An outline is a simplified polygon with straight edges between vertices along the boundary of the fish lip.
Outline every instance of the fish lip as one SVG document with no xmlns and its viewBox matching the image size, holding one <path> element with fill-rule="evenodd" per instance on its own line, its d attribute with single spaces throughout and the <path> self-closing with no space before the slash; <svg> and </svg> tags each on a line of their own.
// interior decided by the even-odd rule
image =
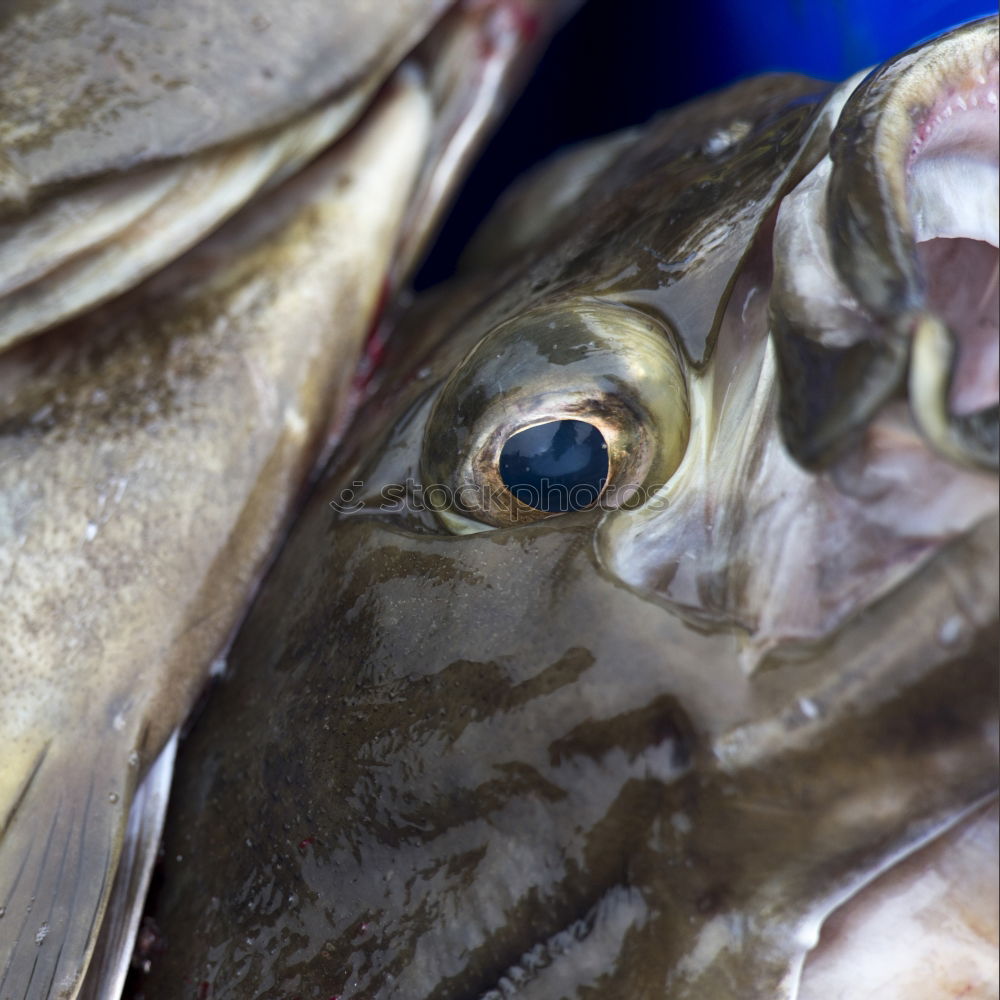
<svg viewBox="0 0 1000 1000">
<path fill-rule="evenodd" d="M 911 170 L 922 153 L 933 147 L 947 127 L 951 118 L 957 118 L 976 109 L 997 109 L 1000 98 L 1000 65 L 985 58 L 984 50 L 982 64 L 970 67 L 966 78 L 957 88 L 939 91 L 934 100 L 912 119 L 912 140 L 905 165 L 907 171 Z"/>
<path fill-rule="evenodd" d="M 776 282 L 771 304 L 772 326 L 782 366 L 782 431 L 791 454 L 806 468 L 824 468 L 856 444 L 859 434 L 892 397 L 908 389 L 914 418 L 931 446 L 958 464 L 992 471 L 1000 466 L 1000 425 L 995 404 L 974 413 L 957 412 L 949 403 L 956 393 L 956 358 L 967 335 L 944 320 L 939 303 L 931 300 L 917 244 L 935 236 L 980 238 L 998 244 L 998 232 L 927 231 L 915 194 L 928 184 L 942 184 L 942 167 L 915 170 L 921 162 L 938 163 L 945 131 L 967 156 L 982 143 L 994 143 L 996 130 L 987 120 L 997 109 L 997 24 L 995 16 L 966 25 L 892 60 L 870 75 L 848 99 L 831 134 L 830 153 L 782 205 L 775 245 Z M 964 138 L 950 123 L 975 120 Z M 790 230 L 795 226 L 815 231 L 807 238 Z M 815 262 L 800 260 L 804 248 L 818 257 Z M 1000 156 L 992 152 L 987 159 L 994 169 Z M 978 187 L 965 201 L 984 198 Z M 816 174 L 829 171 L 817 186 Z M 980 216 L 996 216 L 996 207 Z M 947 201 L 935 195 L 933 205 Z"/>
</svg>

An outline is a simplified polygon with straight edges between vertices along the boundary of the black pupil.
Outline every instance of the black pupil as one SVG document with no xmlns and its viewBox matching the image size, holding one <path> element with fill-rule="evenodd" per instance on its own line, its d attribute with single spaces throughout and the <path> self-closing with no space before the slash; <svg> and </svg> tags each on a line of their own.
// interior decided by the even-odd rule
<svg viewBox="0 0 1000 1000">
<path fill-rule="evenodd" d="M 607 480 L 609 467 L 607 445 L 601 432 L 592 424 L 582 421 L 567 419 L 544 423 L 516 433 L 509 438 L 502 449 L 499 460 L 499 473 L 508 490 L 521 502 L 536 509 L 553 513 L 561 513 L 585 509 L 596 502 Z"/>
</svg>

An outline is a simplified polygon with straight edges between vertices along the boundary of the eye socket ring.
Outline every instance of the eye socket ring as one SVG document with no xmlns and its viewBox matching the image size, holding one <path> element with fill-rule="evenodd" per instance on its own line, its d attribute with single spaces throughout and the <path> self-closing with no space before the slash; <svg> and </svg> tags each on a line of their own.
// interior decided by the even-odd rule
<svg viewBox="0 0 1000 1000">
<path fill-rule="evenodd" d="M 451 509 L 439 512 L 441 521 L 451 530 L 466 530 L 462 518 L 495 527 L 509 527 L 596 505 L 604 509 L 636 505 L 668 479 L 684 455 L 689 427 L 687 392 L 681 357 L 668 331 L 646 314 L 615 303 L 584 299 L 533 311 L 494 328 L 470 353 L 442 389 L 425 431 L 423 481 L 444 485 L 452 498 Z M 574 437 L 584 439 L 577 456 L 585 471 L 569 469 L 555 490 L 575 485 L 591 490 L 592 502 L 587 504 L 529 503 L 524 491 L 511 488 L 504 476 L 505 452 L 515 437 L 557 423 L 550 437 L 569 424 L 588 424 L 594 434 L 578 428 Z M 607 469 L 594 497 L 593 469 L 599 467 L 595 434 L 604 440 Z M 560 462 L 551 454 L 537 455 L 530 477 Z"/>
</svg>

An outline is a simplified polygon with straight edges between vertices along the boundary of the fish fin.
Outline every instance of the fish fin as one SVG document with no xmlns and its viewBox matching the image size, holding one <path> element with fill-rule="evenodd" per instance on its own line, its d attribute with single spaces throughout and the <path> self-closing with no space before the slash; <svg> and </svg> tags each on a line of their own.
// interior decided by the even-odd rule
<svg viewBox="0 0 1000 1000">
<path fill-rule="evenodd" d="M 51 744 L 38 757 L 0 836 L 0 996 L 5 1000 L 70 1000 L 75 997 L 93 945 L 109 892 L 121 844 L 127 805 L 127 775 L 115 775 L 106 754 L 97 755 L 56 751 Z"/>
<path fill-rule="evenodd" d="M 137 790 L 129 814 L 121 856 L 99 937 L 78 1000 L 117 1000 L 123 991 L 161 837 L 173 774 L 179 731 L 175 731 Z"/>
</svg>

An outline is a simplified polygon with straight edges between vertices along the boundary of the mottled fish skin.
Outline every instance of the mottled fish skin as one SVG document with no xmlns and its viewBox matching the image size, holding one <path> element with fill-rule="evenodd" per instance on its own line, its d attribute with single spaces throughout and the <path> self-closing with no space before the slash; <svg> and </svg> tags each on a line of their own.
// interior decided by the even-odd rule
<svg viewBox="0 0 1000 1000">
<path fill-rule="evenodd" d="M 932 587 L 926 601 L 895 600 L 877 610 L 896 619 L 895 642 L 914 638 L 938 661 L 907 664 L 914 685 L 905 698 L 879 701 L 866 650 L 887 631 L 876 615 L 807 664 L 778 660 L 764 677 L 746 677 L 732 635 L 707 635 L 610 578 L 594 560 L 590 524 L 536 527 L 448 540 L 402 533 L 361 520 L 294 541 L 234 652 L 235 676 L 205 728 L 192 737 L 168 831 L 164 894 L 155 915 L 168 947 L 155 961 L 146 996 L 176 996 L 186 982 L 207 982 L 220 998 L 302 995 L 477 997 L 536 950 L 543 966 L 576 935 L 583 938 L 561 969 L 572 997 L 589 985 L 619 997 L 660 997 L 668 978 L 681 997 L 779 997 L 808 942 L 796 932 L 818 920 L 808 902 L 825 902 L 869 867 L 886 863 L 886 828 L 894 851 L 920 842 L 955 809 L 989 794 L 995 784 L 994 753 L 977 735 L 994 713 L 996 628 L 973 624 L 957 655 L 937 646 L 938 616 L 965 601 L 947 578 L 965 558 L 993 558 L 996 538 L 976 538 L 972 552 L 953 552 L 918 583 Z M 528 561 L 561 569 L 559 580 L 523 572 Z M 858 664 L 843 686 L 823 684 L 846 661 Z M 951 707 L 947 727 L 934 722 L 942 698 Z M 827 707 L 846 691 L 852 699 L 837 712 Z M 320 504 L 307 522 L 318 527 L 325 512 Z M 322 537 L 327 559 L 313 557 Z M 913 621 L 929 623 L 915 638 Z"/>
<path fill-rule="evenodd" d="M 775 215 L 782 200 L 821 163 L 849 92 L 795 77 L 767 77 L 701 100 L 572 163 L 576 211 L 559 199 L 547 217 L 529 185 L 514 197 L 527 227 L 488 226 L 464 278 L 418 303 L 396 332 L 381 383 L 304 510 L 236 640 L 226 674 L 183 749 L 166 835 L 163 889 L 152 910 L 166 942 L 142 988 L 147 998 L 419 997 L 440 1000 L 603 996 L 624 1000 L 792 1000 L 803 961 L 828 913 L 901 858 L 919 850 L 997 794 L 998 529 L 996 477 L 954 463 L 928 443 L 901 401 L 881 409 L 828 472 L 807 471 L 787 453 L 778 408 L 783 386 L 768 315 Z M 561 413 L 609 423 L 648 413 L 648 391 L 618 377 L 634 350 L 622 335 L 615 365 L 589 323 L 617 312 L 663 336 L 663 377 L 687 395 L 685 453 L 640 500 L 511 525 L 477 516 L 475 501 L 433 499 L 423 487 L 461 485 L 483 441 L 496 412 L 551 421 Z M 677 427 L 651 427 L 622 440 L 674 438 Z M 483 344 L 518 362 L 508 381 Z"/>
<path fill-rule="evenodd" d="M 370 80 L 385 80 L 449 5 L 449 0 L 399 0 L 391 4 L 357 0 L 284 4 L 268 0 L 175 0 L 118 4 L 109 0 L 15 0 L 0 11 L 0 149 L 0 210 L 15 211 L 46 196 L 54 186 L 185 156 L 281 125 L 328 98 L 348 96 Z"/>
<path fill-rule="evenodd" d="M 0 349 L 120 294 L 185 252 L 257 193 L 296 172 L 350 128 L 403 57 L 436 25 L 449 0 L 406 0 L 386 5 L 362 0 L 294 3 L 171 0 L 120 5 L 103 0 L 8 3 L 0 14 L 0 312 Z M 485 4 L 482 18 L 490 18 L 493 5 Z"/>
<path fill-rule="evenodd" d="M 45 330 L 0 355 L 0 597 L 0 733 L 7 748 L 0 777 L 0 996 L 17 1000 L 108 996 L 118 991 L 132 947 L 120 938 L 136 926 L 156 847 L 177 732 L 216 660 L 223 653 L 315 465 L 357 401 L 356 369 L 367 338 L 416 261 L 460 175 L 573 0 L 502 0 L 456 4 L 442 19 L 445 3 L 297 5 L 295 9 L 181 3 L 124 10 L 105 5 L 23 4 L 0 15 L 0 34 L 28 45 L 2 54 L 22 91 L 2 98 L 0 134 L 8 155 L 0 169 L 0 345 Z M 189 86 L 174 88 L 158 74 L 158 58 L 175 47 L 191 57 Z M 192 251 L 186 250 L 263 187 L 271 189 Z M 144 284 L 76 320 L 52 325 L 122 291 L 173 260 Z M 115 66 L 88 58 L 95 31 L 117 55 Z M 102 90 L 101 98 L 66 111 L 74 88 Z M 224 59 L 205 62 L 198 40 L 210 47 L 228 41 Z M 434 31 L 387 83 L 392 67 L 433 25 Z M 274 86 L 225 76 L 249 65 Z M 40 88 L 46 97 L 24 121 L 28 98 Z M 368 114 L 330 150 L 315 158 L 364 111 Z M 142 130 L 155 117 L 156 143 Z M 144 783 L 126 828 L 138 781 Z"/>
<path fill-rule="evenodd" d="M 130 296 L 0 356 L 0 551 L 3 628 L 0 632 L 0 729 L 5 749 L 0 781 L 0 996 L 22 1000 L 74 997 L 106 902 L 135 785 L 189 709 L 211 664 L 241 615 L 335 415 L 340 411 L 382 290 L 398 228 L 429 135 L 431 108 L 415 78 L 406 75 L 386 96 L 367 125 L 291 183 Z"/>
</svg>

